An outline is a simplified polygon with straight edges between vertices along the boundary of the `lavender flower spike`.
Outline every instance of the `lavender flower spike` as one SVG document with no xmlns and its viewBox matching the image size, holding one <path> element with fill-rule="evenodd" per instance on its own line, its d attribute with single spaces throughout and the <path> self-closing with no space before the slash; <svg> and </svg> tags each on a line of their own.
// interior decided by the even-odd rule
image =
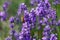
<svg viewBox="0 0 60 40">
<path fill-rule="evenodd" d="M 57 40 L 57 36 L 55 34 L 51 34 L 50 40 Z"/>
<path fill-rule="evenodd" d="M 14 23 L 14 17 L 12 17 L 14 16 L 10 17 L 9 21 L 10 23 Z"/>
<path fill-rule="evenodd" d="M 12 40 L 12 37 L 8 36 L 5 40 Z"/>
</svg>

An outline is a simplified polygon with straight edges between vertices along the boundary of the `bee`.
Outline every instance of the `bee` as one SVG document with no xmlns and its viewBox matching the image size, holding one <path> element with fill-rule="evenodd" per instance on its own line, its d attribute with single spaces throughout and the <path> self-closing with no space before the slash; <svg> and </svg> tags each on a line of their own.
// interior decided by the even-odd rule
<svg viewBox="0 0 60 40">
<path fill-rule="evenodd" d="M 25 22 L 24 17 L 25 16 L 21 16 L 21 22 L 24 23 Z"/>
</svg>

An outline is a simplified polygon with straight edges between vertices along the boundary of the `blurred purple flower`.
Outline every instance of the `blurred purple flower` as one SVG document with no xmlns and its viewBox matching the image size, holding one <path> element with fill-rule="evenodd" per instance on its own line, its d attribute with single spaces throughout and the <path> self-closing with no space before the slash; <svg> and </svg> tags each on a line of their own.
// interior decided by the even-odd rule
<svg viewBox="0 0 60 40">
<path fill-rule="evenodd" d="M 44 29 L 43 34 L 42 40 L 50 40 L 50 34 L 51 30 L 49 25 L 46 25 Z"/>
<path fill-rule="evenodd" d="M 49 37 L 46 36 L 42 37 L 42 40 L 48 40 L 48 38 Z"/>
<path fill-rule="evenodd" d="M 56 24 L 58 26 L 60 26 L 60 19 L 59 19 Z"/>
<path fill-rule="evenodd" d="M 9 21 L 10 23 L 14 23 L 14 17 L 12 17 L 14 16 L 10 17 Z"/>
<path fill-rule="evenodd" d="M 50 40 L 57 40 L 57 38 L 55 34 L 51 34 Z"/>
<path fill-rule="evenodd" d="M 10 26 L 10 28 L 14 28 L 14 23 L 11 23 Z"/>
<path fill-rule="evenodd" d="M 24 24 L 23 22 L 23 26 L 19 37 L 20 40 L 30 40 L 30 26 L 29 28 L 26 21 Z"/>
<path fill-rule="evenodd" d="M 12 37 L 8 36 L 5 40 L 12 40 Z"/>
<path fill-rule="evenodd" d="M 8 2 L 4 2 L 3 6 L 3 10 L 6 11 L 7 11 L 7 9 L 10 3 Z"/>
<path fill-rule="evenodd" d="M 60 0 L 55 0 L 51 3 L 55 5 L 60 4 Z"/>
<path fill-rule="evenodd" d="M 27 8 L 25 4 L 26 3 L 21 3 L 19 6 L 17 13 L 19 15 L 25 10 L 27 10 Z"/>
<path fill-rule="evenodd" d="M 6 20 L 7 18 L 7 14 L 3 11 L 0 12 L 0 17 L 2 21 Z"/>
<path fill-rule="evenodd" d="M 30 4 L 33 6 L 37 6 L 35 5 L 40 3 L 41 1 L 42 3 L 42 0 L 30 0 Z"/>
</svg>

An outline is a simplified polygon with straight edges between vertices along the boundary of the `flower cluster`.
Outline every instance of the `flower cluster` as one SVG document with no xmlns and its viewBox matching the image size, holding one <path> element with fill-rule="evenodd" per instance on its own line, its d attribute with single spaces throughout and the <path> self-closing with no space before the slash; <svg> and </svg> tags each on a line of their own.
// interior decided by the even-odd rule
<svg viewBox="0 0 60 40">
<path fill-rule="evenodd" d="M 42 38 L 39 38 L 43 40 L 58 40 L 57 35 L 55 33 L 52 32 L 54 28 L 56 28 L 56 26 L 60 26 L 59 24 L 60 24 L 60 20 L 59 20 L 58 21 L 56 20 L 57 19 L 56 10 L 51 7 L 51 4 L 49 3 L 49 0 L 31 0 L 31 2 L 29 2 L 33 5 L 37 4 L 35 8 L 33 8 L 29 11 L 26 5 L 25 5 L 25 3 L 22 3 L 19 5 L 18 11 L 17 11 L 17 15 L 16 16 L 12 16 L 10 17 L 9 22 L 10 22 L 10 27 L 12 30 L 11 29 L 10 36 L 6 38 L 6 40 L 37 40 L 35 38 L 32 38 L 32 36 L 31 36 L 31 30 L 38 27 L 39 28 L 40 27 L 40 29 L 37 29 L 41 31 L 40 29 L 43 28 L 43 32 L 42 32 Z M 22 14 L 24 17 L 23 17 L 23 20 L 24 22 L 22 22 L 22 28 L 21 28 L 21 31 L 18 32 L 16 30 L 14 30 L 14 25 L 16 21 L 18 23 L 20 20 L 19 20 L 19 16 L 21 17 Z M 0 12 L 0 17 L 4 17 L 5 18 L 4 14 L 5 15 L 5 12 Z M 4 10 L 6 10 L 8 4 L 5 3 L 6 5 L 5 4 L 3 8 L 4 8 Z M 38 25 L 38 26 L 35 25 Z M 18 16 L 16 17 L 16 16 Z M 44 28 L 43 27 L 44 27 Z"/>
<path fill-rule="evenodd" d="M 4 10 L 0 12 L 0 19 L 4 21 L 5 20 L 7 19 L 8 13 L 7 11 L 8 9 L 9 4 L 10 6 L 9 2 L 5 2 L 2 7 L 3 9 Z"/>
<path fill-rule="evenodd" d="M 7 16 L 7 14 L 3 11 L 0 12 L 0 17 L 1 21 L 4 20 L 2 21 L 6 20 Z"/>
<path fill-rule="evenodd" d="M 53 4 L 55 5 L 60 4 L 60 0 L 54 0 Z"/>
</svg>

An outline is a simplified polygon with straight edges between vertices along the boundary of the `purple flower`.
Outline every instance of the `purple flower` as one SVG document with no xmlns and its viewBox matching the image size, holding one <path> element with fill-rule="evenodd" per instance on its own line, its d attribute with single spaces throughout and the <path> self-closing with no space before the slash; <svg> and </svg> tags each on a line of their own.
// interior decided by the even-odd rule
<svg viewBox="0 0 60 40">
<path fill-rule="evenodd" d="M 15 23 L 19 25 L 20 22 L 21 24 L 21 19 L 19 17 L 15 17 Z"/>
<path fill-rule="evenodd" d="M 57 40 L 57 38 L 55 34 L 51 34 L 50 40 Z"/>
<path fill-rule="evenodd" d="M 30 2 L 33 7 L 35 0 L 31 0 Z"/>
<path fill-rule="evenodd" d="M 12 29 L 13 30 L 9 30 L 11 31 L 9 32 L 11 36 L 14 35 L 14 34 L 16 31 Z"/>
<path fill-rule="evenodd" d="M 49 37 L 46 36 L 42 37 L 42 40 L 48 40 L 48 38 Z"/>
<path fill-rule="evenodd" d="M 14 35 L 17 40 L 19 37 L 19 36 L 18 32 L 15 32 Z"/>
<path fill-rule="evenodd" d="M 50 35 L 51 29 L 49 25 L 46 25 L 43 32 L 43 36 L 42 39 L 45 40 L 50 40 Z"/>
<path fill-rule="evenodd" d="M 39 3 L 43 1 L 41 0 L 31 0 L 30 3 L 33 7 L 34 6 Z"/>
<path fill-rule="evenodd" d="M 46 3 L 44 8 L 46 9 L 50 9 L 51 8 L 51 4 L 49 2 L 47 3 Z"/>
<path fill-rule="evenodd" d="M 4 16 L 5 12 L 3 10 L 1 13 L 0 11 L 0 15 L 1 17 Z"/>
<path fill-rule="evenodd" d="M 37 35 L 33 35 L 33 37 L 31 36 L 31 29 L 36 28 L 36 25 L 37 25 L 38 31 L 39 29 L 43 28 L 43 32 L 42 32 L 42 35 L 43 37 L 41 38 L 42 40 L 57 40 L 57 38 L 55 34 L 51 34 L 52 33 L 52 29 L 54 29 L 55 27 L 52 27 L 52 29 L 50 28 L 50 26 L 55 26 L 57 25 L 60 24 L 60 20 L 58 20 L 58 22 L 56 21 L 56 10 L 52 9 L 50 4 L 50 5 L 49 0 L 31 0 L 31 3 L 33 5 L 37 4 L 37 6 L 36 9 L 33 8 L 30 10 L 30 12 L 27 10 L 27 7 L 26 7 L 25 3 L 22 3 L 19 6 L 17 13 L 18 16 L 16 16 L 16 18 L 12 16 L 10 17 L 9 22 L 10 22 L 10 27 L 12 28 L 12 30 L 11 29 L 10 36 L 12 36 L 13 35 L 16 38 L 16 40 L 36 40 L 36 38 L 34 38 L 34 37 L 37 37 Z M 21 17 L 21 15 L 23 15 L 24 16 L 24 22 L 22 23 L 22 28 L 21 31 L 17 32 L 13 29 L 14 28 L 14 23 L 16 19 L 16 22 L 20 22 L 19 17 Z M 2 14 L 0 14 L 0 16 L 2 17 Z M 45 27 L 43 28 L 43 26 Z M 21 14 L 22 13 L 22 14 Z M 21 15 L 20 15 L 21 14 Z M 20 15 L 20 16 L 19 15 Z M 32 37 L 32 38 L 31 37 Z"/>
<path fill-rule="evenodd" d="M 58 26 L 60 26 L 60 19 L 59 19 L 56 24 Z"/>
<path fill-rule="evenodd" d="M 60 4 L 60 0 L 54 0 L 53 3 L 55 5 Z"/>
<path fill-rule="evenodd" d="M 3 21 L 7 19 L 7 14 L 3 11 L 0 12 L 0 17 Z"/>
<path fill-rule="evenodd" d="M 29 13 L 26 9 L 24 12 L 24 21 L 31 23 L 29 22 L 31 22 L 29 17 Z"/>
<path fill-rule="evenodd" d="M 26 3 L 21 3 L 19 6 L 17 13 L 19 15 L 25 10 L 27 10 L 27 8 L 25 4 Z"/>
<path fill-rule="evenodd" d="M 10 23 L 14 23 L 14 17 L 12 17 L 14 16 L 10 17 L 9 21 Z"/>
<path fill-rule="evenodd" d="M 33 29 L 35 27 L 36 23 L 36 16 L 34 8 L 32 8 L 29 15 L 30 19 L 32 23 L 31 22 L 32 26 L 34 26 Z"/>
<path fill-rule="evenodd" d="M 8 2 L 4 2 L 3 6 L 3 10 L 6 11 L 7 11 L 7 9 L 10 3 Z"/>
<path fill-rule="evenodd" d="M 11 23 L 10 26 L 10 28 L 14 28 L 14 23 Z"/>
<path fill-rule="evenodd" d="M 50 1 L 48 0 L 44 0 L 45 3 L 48 3 Z"/>
<path fill-rule="evenodd" d="M 23 26 L 19 37 L 20 40 L 30 40 L 30 26 L 29 28 L 26 21 L 24 24 L 23 22 Z"/>
<path fill-rule="evenodd" d="M 33 40 L 36 40 L 36 38 L 33 38 Z"/>
<path fill-rule="evenodd" d="M 48 25 L 46 25 L 44 29 L 44 31 L 50 31 L 50 26 Z"/>
<path fill-rule="evenodd" d="M 8 36 L 5 40 L 12 40 L 12 37 Z"/>
</svg>

